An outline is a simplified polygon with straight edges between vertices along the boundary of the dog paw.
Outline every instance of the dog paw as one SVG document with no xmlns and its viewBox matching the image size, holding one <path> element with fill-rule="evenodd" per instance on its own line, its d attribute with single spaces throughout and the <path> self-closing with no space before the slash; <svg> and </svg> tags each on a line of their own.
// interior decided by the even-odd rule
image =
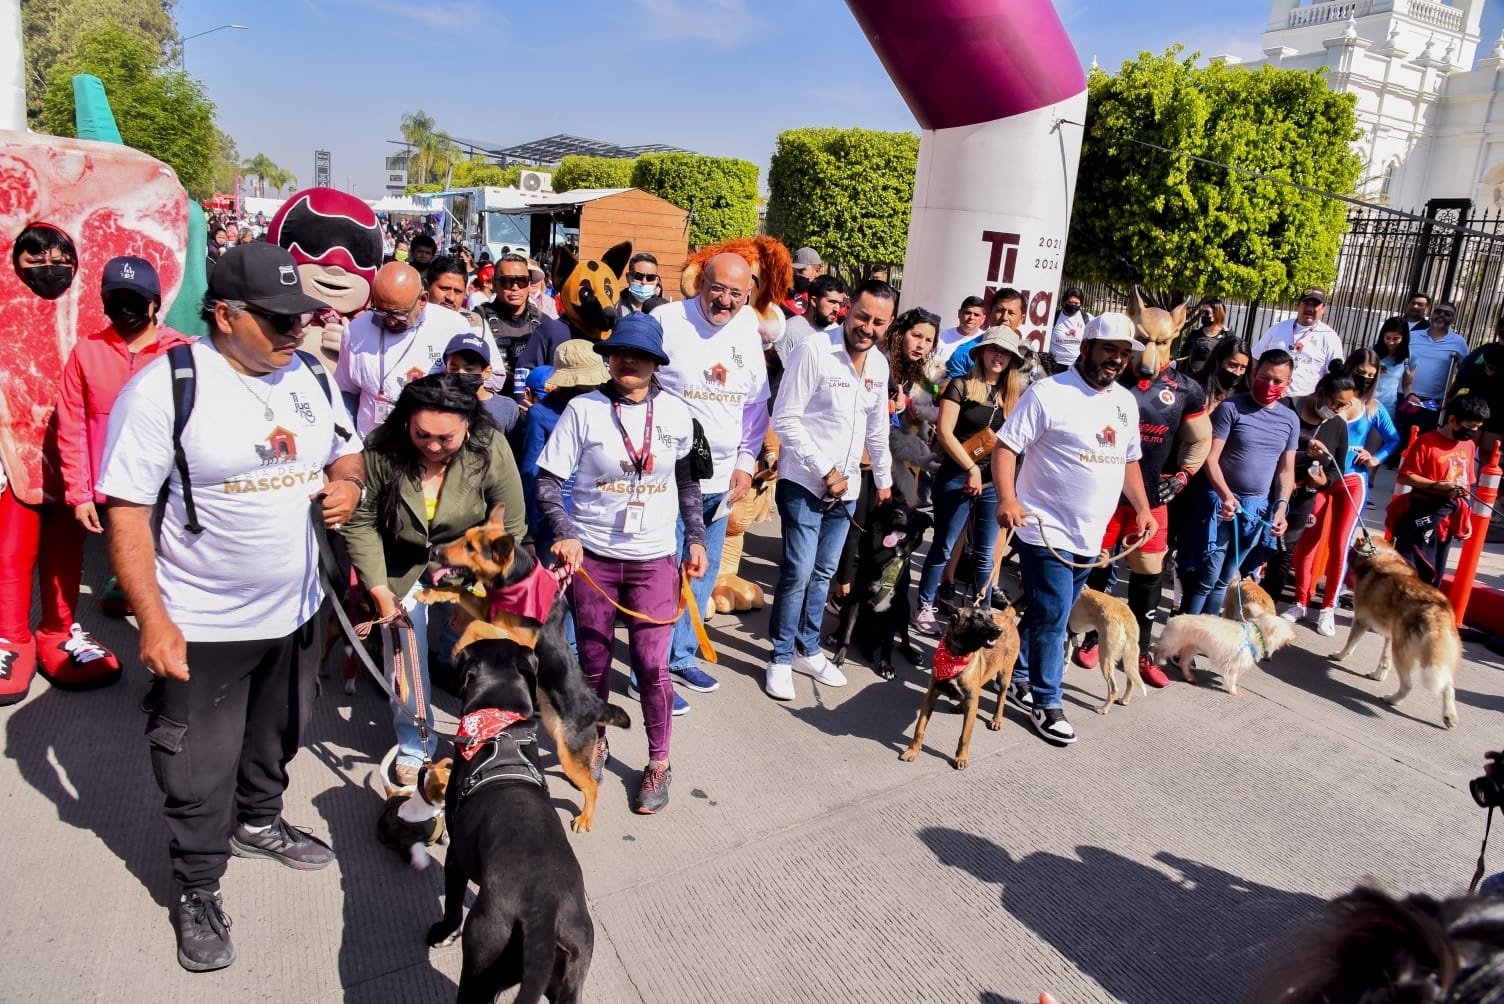
<svg viewBox="0 0 1504 1004">
<path fill-rule="evenodd" d="M 459 936 L 462 929 L 458 926 L 451 928 L 443 922 L 432 925 L 427 934 L 427 944 L 434 948 L 442 947 L 452 944 Z"/>
<path fill-rule="evenodd" d="M 990 719 L 986 721 L 986 727 L 991 731 L 999 731 L 1002 726 L 1002 721 L 999 719 Z"/>
<path fill-rule="evenodd" d="M 963 754 L 956 757 L 952 764 L 955 770 L 965 770 L 969 764 L 969 755 Z"/>
<path fill-rule="evenodd" d="M 1113 702 L 1109 699 L 1106 703 L 1096 708 L 1096 713 L 1103 716 L 1107 715 Z"/>
<path fill-rule="evenodd" d="M 1400 701 L 1402 695 L 1398 693 L 1382 697 L 1383 702 L 1390 706 L 1396 706 Z"/>
<path fill-rule="evenodd" d="M 575 833 L 588 832 L 591 830 L 594 821 L 582 814 L 574 818 L 571 824 L 571 828 Z"/>
<path fill-rule="evenodd" d="M 1456 715 L 1445 715 L 1443 718 L 1443 725 L 1447 730 L 1455 729 L 1458 723 L 1458 719 Z"/>
<path fill-rule="evenodd" d="M 874 670 L 876 674 L 881 678 L 888 681 L 895 679 L 896 673 L 895 667 L 888 663 L 879 663 Z"/>
<path fill-rule="evenodd" d="M 899 759 L 904 762 L 911 762 L 915 760 L 918 750 L 912 747 L 906 749 L 899 754 Z"/>
</svg>

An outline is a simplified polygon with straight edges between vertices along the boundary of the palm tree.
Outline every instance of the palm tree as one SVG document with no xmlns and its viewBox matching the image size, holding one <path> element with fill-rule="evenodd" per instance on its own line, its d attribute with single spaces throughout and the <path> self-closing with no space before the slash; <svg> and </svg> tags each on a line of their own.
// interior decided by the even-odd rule
<svg viewBox="0 0 1504 1004">
<path fill-rule="evenodd" d="M 296 178 L 292 173 L 282 168 L 263 153 L 258 153 L 241 164 L 241 169 L 246 175 L 256 178 L 254 189 L 258 197 L 264 196 L 268 187 L 275 193 L 296 183 Z"/>
<path fill-rule="evenodd" d="M 435 121 L 430 115 L 421 110 L 401 116 L 400 131 L 409 150 L 408 172 L 410 184 L 420 184 L 441 180 L 450 167 L 463 158 L 460 150 L 448 134 L 437 129 Z"/>
</svg>

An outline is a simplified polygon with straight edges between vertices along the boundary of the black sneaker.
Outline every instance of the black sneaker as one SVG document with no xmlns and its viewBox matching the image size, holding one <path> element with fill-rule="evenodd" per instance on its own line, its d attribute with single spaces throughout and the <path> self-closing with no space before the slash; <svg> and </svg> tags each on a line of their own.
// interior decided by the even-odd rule
<svg viewBox="0 0 1504 1004">
<path fill-rule="evenodd" d="M 232 920 L 223 912 L 221 895 L 218 890 L 196 889 L 181 894 L 175 919 L 175 928 L 178 944 L 178 961 L 183 968 L 191 972 L 208 972 L 226 968 L 235 961 L 236 955 L 229 933 Z"/>
<path fill-rule="evenodd" d="M 316 870 L 324 868 L 335 859 L 335 854 L 329 846 L 306 831 L 292 826 L 279 816 L 270 826 L 259 832 L 251 832 L 242 824 L 237 824 L 231 835 L 231 849 L 236 856 L 269 858 L 296 870 Z"/>
<path fill-rule="evenodd" d="M 1070 745 L 1076 741 L 1076 733 L 1066 718 L 1062 709 L 1056 708 L 1035 709 L 1031 713 L 1031 720 L 1037 732 L 1049 741 L 1058 745 Z"/>
<path fill-rule="evenodd" d="M 635 810 L 639 814 L 655 814 L 667 806 L 669 798 L 668 790 L 671 780 L 671 770 L 668 764 L 662 761 L 652 761 L 644 770 Z"/>
<path fill-rule="evenodd" d="M 1034 709 L 1034 700 L 1031 688 L 1026 684 L 1012 683 L 1007 689 L 1007 702 L 1017 708 L 1027 713 L 1032 713 Z"/>
</svg>

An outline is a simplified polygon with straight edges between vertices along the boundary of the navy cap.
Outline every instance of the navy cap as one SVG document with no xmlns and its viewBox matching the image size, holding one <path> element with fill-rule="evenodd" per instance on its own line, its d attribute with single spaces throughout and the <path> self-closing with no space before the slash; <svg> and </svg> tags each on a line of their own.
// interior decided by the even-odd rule
<svg viewBox="0 0 1504 1004">
<path fill-rule="evenodd" d="M 130 290 L 148 299 L 161 300 L 160 279 L 154 266 L 144 258 L 133 256 L 121 256 L 110 259 L 105 265 L 101 282 L 101 295 L 118 290 Z"/>
<path fill-rule="evenodd" d="M 594 344 L 594 350 L 603 356 L 622 349 L 631 349 L 653 358 L 661 365 L 669 365 L 671 361 L 663 349 L 663 330 L 660 322 L 649 314 L 638 311 L 618 318 L 604 340 Z"/>
<path fill-rule="evenodd" d="M 445 358 L 457 352 L 468 351 L 480 357 L 488 366 L 492 365 L 492 355 L 489 340 L 481 335 L 473 333 L 455 335 L 447 344 L 443 354 Z"/>
</svg>

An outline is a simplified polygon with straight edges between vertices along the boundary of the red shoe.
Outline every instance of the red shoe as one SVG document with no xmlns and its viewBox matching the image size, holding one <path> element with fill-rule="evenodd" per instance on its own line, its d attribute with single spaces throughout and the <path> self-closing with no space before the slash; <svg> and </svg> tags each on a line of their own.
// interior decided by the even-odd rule
<svg viewBox="0 0 1504 1004">
<path fill-rule="evenodd" d="M 78 624 L 74 623 L 66 635 L 37 632 L 37 668 L 52 686 L 65 690 L 83 690 L 101 688 L 117 682 L 121 676 L 120 665 L 116 656 L 99 643 Z"/>
<path fill-rule="evenodd" d="M 1073 660 L 1076 665 L 1089 670 L 1098 668 L 1100 656 L 1098 641 L 1094 637 L 1088 642 L 1083 642 L 1076 650 L 1073 656 Z"/>
<path fill-rule="evenodd" d="M 36 645 L 33 639 L 19 644 L 0 638 L 0 707 L 17 703 L 26 697 L 36 669 Z"/>
<path fill-rule="evenodd" d="M 1139 656 L 1139 670 L 1142 680 L 1149 686 L 1160 689 L 1170 686 L 1170 679 L 1159 666 L 1154 663 L 1148 656 L 1143 655 Z"/>
</svg>

